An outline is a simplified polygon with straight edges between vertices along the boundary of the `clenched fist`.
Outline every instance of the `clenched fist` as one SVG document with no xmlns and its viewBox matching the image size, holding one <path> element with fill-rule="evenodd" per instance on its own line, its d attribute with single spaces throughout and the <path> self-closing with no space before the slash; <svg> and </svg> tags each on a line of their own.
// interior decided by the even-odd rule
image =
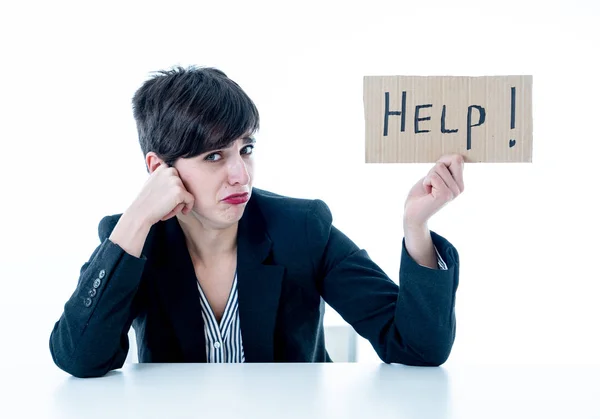
<svg viewBox="0 0 600 419">
<path fill-rule="evenodd" d="M 428 173 L 425 177 L 421 178 L 412 188 L 409 193 L 405 203 L 404 226 L 409 227 L 420 228 L 425 225 L 430 218 L 448 203 L 460 195 L 464 190 L 463 172 L 464 164 L 464 160 L 462 156 L 458 154 L 442 156 Z"/>
<path fill-rule="evenodd" d="M 148 178 L 138 195 L 128 209 L 124 212 L 110 235 L 109 240 L 118 245 L 129 254 L 136 257 L 140 257 L 146 239 L 151 227 L 159 221 L 164 221 L 171 218 L 181 211 L 186 215 L 192 210 L 194 203 L 194 197 L 185 188 L 176 169 L 165 164 L 161 164 Z"/>
<path fill-rule="evenodd" d="M 171 218 L 181 211 L 183 214 L 187 214 L 192 210 L 194 203 L 194 197 L 185 188 L 178 174 L 177 170 L 173 167 L 169 167 L 165 164 L 161 164 L 149 177 L 128 211 L 130 214 L 134 214 L 149 225 L 152 225 L 159 221 L 165 221 Z"/>
</svg>

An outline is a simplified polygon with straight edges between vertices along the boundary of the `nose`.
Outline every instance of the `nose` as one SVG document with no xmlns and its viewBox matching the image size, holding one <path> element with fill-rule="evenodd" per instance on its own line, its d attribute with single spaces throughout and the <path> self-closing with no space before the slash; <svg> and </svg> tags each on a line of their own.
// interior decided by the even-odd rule
<svg viewBox="0 0 600 419">
<path fill-rule="evenodd" d="M 242 185 L 248 184 L 250 179 L 250 175 L 246 164 L 240 155 L 231 161 L 228 167 L 228 180 L 231 185 L 238 183 Z"/>
</svg>

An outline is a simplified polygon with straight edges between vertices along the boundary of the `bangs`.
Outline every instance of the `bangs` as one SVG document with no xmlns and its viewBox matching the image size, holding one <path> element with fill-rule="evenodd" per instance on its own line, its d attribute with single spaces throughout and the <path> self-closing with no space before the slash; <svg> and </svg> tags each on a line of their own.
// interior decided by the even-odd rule
<svg viewBox="0 0 600 419">
<path fill-rule="evenodd" d="M 238 84 L 226 76 L 222 71 L 212 68 L 196 68 L 184 69 L 179 67 L 173 70 L 159 72 L 159 75 L 146 82 L 136 93 L 133 100 L 134 114 L 138 128 L 139 140 L 144 154 L 150 151 L 156 152 L 167 164 L 172 165 L 179 158 L 192 158 L 204 153 L 229 147 L 235 140 L 251 136 L 259 130 L 259 113 L 254 103 Z"/>
<path fill-rule="evenodd" d="M 250 136 L 257 132 L 259 128 L 259 115 L 256 107 L 250 98 L 232 81 L 221 87 L 219 95 L 211 95 L 210 100 L 202 94 L 197 94 L 187 103 L 181 103 L 186 107 L 177 113 L 181 115 L 181 129 L 174 130 L 182 134 L 179 138 L 180 149 L 178 153 L 181 157 L 187 158 L 194 157 L 207 152 L 229 147 L 237 139 Z"/>
</svg>

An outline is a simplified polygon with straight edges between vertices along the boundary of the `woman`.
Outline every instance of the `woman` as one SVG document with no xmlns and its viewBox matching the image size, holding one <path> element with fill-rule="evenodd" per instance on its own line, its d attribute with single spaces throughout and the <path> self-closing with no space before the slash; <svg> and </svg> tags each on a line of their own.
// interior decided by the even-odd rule
<svg viewBox="0 0 600 419">
<path fill-rule="evenodd" d="M 179 68 L 160 72 L 144 83 L 132 99 L 141 148 L 150 174 L 143 188 L 124 213 L 105 217 L 99 223 L 100 244 L 82 267 L 78 284 L 50 335 L 50 349 L 56 366 L 77 377 L 96 377 L 123 366 L 129 347 L 127 334 L 131 326 L 135 328 L 139 362 L 329 362 L 323 331 L 324 301 L 330 304 L 360 335 L 369 340 L 383 362 L 413 365 L 440 365 L 447 359 L 454 341 L 455 329 L 454 305 L 459 263 L 457 251 L 446 239 L 427 229 L 427 220 L 444 205 L 463 191 L 461 156 L 446 156 L 412 189 L 406 201 L 399 287 L 332 223 L 332 216 L 324 201 L 285 197 L 252 187 L 253 173 L 253 134 L 260 127 L 257 108 L 239 86 L 219 70 L 211 68 Z"/>
</svg>

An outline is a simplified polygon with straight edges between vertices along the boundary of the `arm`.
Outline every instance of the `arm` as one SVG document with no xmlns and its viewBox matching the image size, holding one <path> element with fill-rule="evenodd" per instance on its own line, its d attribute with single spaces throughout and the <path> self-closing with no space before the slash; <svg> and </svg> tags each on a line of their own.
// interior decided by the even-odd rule
<svg viewBox="0 0 600 419">
<path fill-rule="evenodd" d="M 101 244 L 96 248 L 89 261 L 82 266 L 77 288 L 65 305 L 63 313 L 50 335 L 50 351 L 57 366 L 73 375 L 80 377 L 102 376 L 109 371 L 123 366 L 129 348 L 128 331 L 138 314 L 144 298 L 144 284 L 140 283 L 146 260 L 141 254 L 151 227 L 160 220 L 166 220 L 181 212 L 186 214 L 193 209 L 194 197 L 185 188 L 176 169 L 167 165 L 154 154 L 148 160 L 151 174 L 139 194 L 114 226 L 114 217 L 106 217 L 99 223 L 99 236 Z"/>
<path fill-rule="evenodd" d="M 403 239 L 402 246 L 399 287 L 369 257 L 366 251 L 360 249 L 347 237 L 331 224 L 332 218 L 329 209 L 322 201 L 316 200 L 307 215 L 307 229 L 315 273 L 319 279 L 319 287 L 324 300 L 346 320 L 361 336 L 370 341 L 381 360 L 387 363 L 400 363 L 408 365 L 437 366 L 446 361 L 453 345 L 455 333 L 455 314 L 454 310 L 455 294 L 458 283 L 458 255 L 455 248 L 441 236 L 431 231 L 432 242 L 447 263 L 447 270 L 433 269 L 419 265 L 409 255 Z"/>
<path fill-rule="evenodd" d="M 50 349 L 54 362 L 58 367 L 72 375 L 79 377 L 96 377 L 104 375 L 109 371 L 123 366 L 129 347 L 129 343 L 127 334 L 135 317 L 139 303 L 138 287 L 145 263 L 145 258 L 137 258 L 124 251 L 121 246 L 111 241 L 107 236 L 113 231 L 114 221 L 109 217 L 105 217 L 99 224 L 99 236 L 101 243 L 95 250 L 88 261 L 82 266 L 77 287 L 65 305 L 63 313 L 55 325 L 50 337 Z M 136 244 L 122 242 L 125 247 L 136 248 Z"/>
</svg>

